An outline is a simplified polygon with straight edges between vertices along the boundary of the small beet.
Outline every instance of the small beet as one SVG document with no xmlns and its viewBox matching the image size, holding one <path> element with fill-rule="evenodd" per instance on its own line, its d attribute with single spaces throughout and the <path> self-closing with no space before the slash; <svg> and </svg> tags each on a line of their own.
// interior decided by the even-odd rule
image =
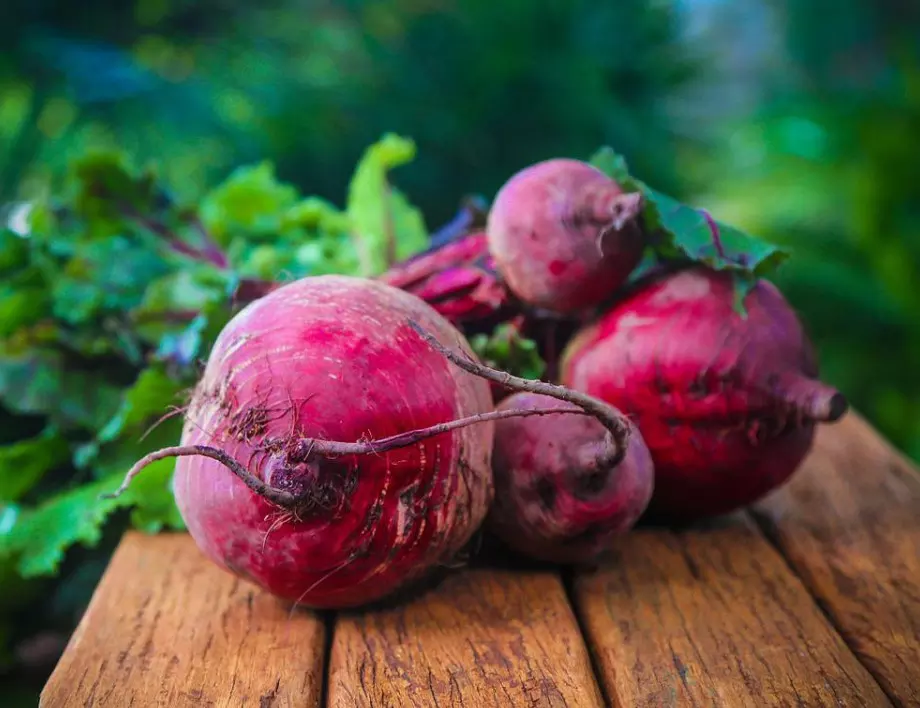
<svg viewBox="0 0 920 708">
<path fill-rule="evenodd" d="M 638 223 L 642 205 L 642 194 L 625 192 L 616 182 L 588 163 L 572 159 L 556 158 L 531 165 L 512 176 L 499 190 L 489 212 L 486 229 L 489 248 L 500 274 L 511 291 L 526 304 L 562 313 L 570 313 L 600 305 L 623 284 L 641 259 L 646 240 Z"/>
<path fill-rule="evenodd" d="M 488 528 L 513 549 L 535 559 L 559 563 L 586 563 L 598 559 L 614 538 L 630 529 L 644 512 L 652 494 L 654 471 L 649 451 L 637 430 L 632 430 L 625 458 L 617 465 L 597 467 L 596 462 L 605 443 L 606 428 L 596 418 L 563 414 L 529 418 L 505 419 L 496 422 L 493 461 L 495 500 L 487 518 Z M 575 409 L 572 404 L 532 393 L 516 393 L 503 400 L 497 409 Z"/>
<path fill-rule="evenodd" d="M 566 385 L 611 403 L 636 422 L 652 455 L 655 468 L 655 490 L 648 512 L 649 518 L 683 521 L 727 513 L 753 503 L 789 479 L 810 449 L 817 423 L 839 420 L 848 408 L 843 394 L 819 380 L 815 353 L 796 314 L 775 286 L 761 278 L 745 298 L 746 317 L 736 313 L 733 275 L 696 266 L 649 280 L 636 286 L 597 321 L 574 336 L 563 355 L 562 380 Z"/>
</svg>

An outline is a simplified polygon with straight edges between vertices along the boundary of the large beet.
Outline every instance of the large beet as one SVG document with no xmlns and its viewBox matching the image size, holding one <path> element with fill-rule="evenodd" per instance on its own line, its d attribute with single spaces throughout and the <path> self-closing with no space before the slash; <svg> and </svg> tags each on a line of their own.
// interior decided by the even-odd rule
<svg viewBox="0 0 920 708">
<path fill-rule="evenodd" d="M 819 381 L 814 351 L 795 313 L 775 286 L 761 278 L 745 299 L 746 318 L 735 311 L 732 275 L 696 267 L 650 280 L 627 295 L 593 325 L 583 330 L 570 342 L 563 357 L 562 376 L 564 384 L 613 404 L 636 422 L 652 454 L 656 474 L 654 495 L 649 507 L 649 517 L 684 520 L 729 512 L 754 502 L 786 481 L 795 471 L 811 446 L 816 423 L 838 420 L 848 408 L 843 394 Z"/>
<path fill-rule="evenodd" d="M 488 382 L 451 364 L 409 325 L 415 322 L 446 348 L 474 357 L 461 333 L 417 297 L 376 281 L 326 274 L 289 283 L 247 306 L 220 332 L 188 408 L 180 447 L 156 452 L 153 457 L 178 456 L 174 480 L 175 500 L 193 538 L 210 560 L 278 596 L 314 607 L 358 606 L 388 597 L 454 556 L 482 523 L 493 495 L 490 461 L 494 423 L 486 421 L 428 436 L 423 429 L 490 413 L 492 405 Z M 127 481 L 151 460 L 150 456 L 130 470 Z"/>
</svg>

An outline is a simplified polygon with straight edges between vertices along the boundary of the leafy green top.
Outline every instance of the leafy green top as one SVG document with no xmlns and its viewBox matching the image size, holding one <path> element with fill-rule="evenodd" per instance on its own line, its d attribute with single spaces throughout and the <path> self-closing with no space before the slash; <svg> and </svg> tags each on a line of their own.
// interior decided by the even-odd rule
<svg viewBox="0 0 920 708">
<path fill-rule="evenodd" d="M 108 517 L 119 508 L 130 508 L 132 525 L 149 531 L 183 527 L 169 488 L 172 466 L 168 460 L 145 472 L 127 494 L 113 501 L 99 496 L 116 488 L 128 466 L 145 453 L 177 441 L 181 430 L 181 408 L 216 335 L 236 310 L 245 290 L 257 292 L 270 282 L 326 273 L 376 275 L 394 259 L 424 247 L 429 239 L 421 216 L 389 182 L 388 171 L 414 158 L 414 143 L 398 136 L 386 135 L 367 150 L 355 169 L 344 210 L 316 196 L 301 196 L 296 188 L 279 180 L 269 162 L 240 168 L 191 206 L 176 203 L 151 169 L 136 170 L 118 153 L 93 153 L 74 163 L 66 192 L 32 205 L 25 234 L 0 228 L 0 420 L 7 424 L 0 445 L 0 576 L 28 578 L 56 573 L 67 549 L 75 544 L 97 545 Z"/>
<path fill-rule="evenodd" d="M 716 220 L 703 210 L 686 205 L 653 189 L 630 174 L 625 158 L 606 145 L 598 150 L 590 159 L 590 163 L 618 182 L 625 189 L 641 192 L 646 198 L 642 216 L 644 228 L 653 236 L 655 260 L 685 260 L 704 264 L 712 269 L 732 271 L 736 276 L 737 292 L 736 303 L 740 310 L 744 296 L 757 278 L 768 274 L 790 257 L 787 251 Z"/>
<path fill-rule="evenodd" d="M 544 375 L 546 364 L 541 357 L 535 342 L 521 335 L 519 329 L 512 323 L 501 323 L 489 334 L 479 333 L 469 337 L 470 346 L 486 365 L 526 378 L 537 379 Z"/>
</svg>

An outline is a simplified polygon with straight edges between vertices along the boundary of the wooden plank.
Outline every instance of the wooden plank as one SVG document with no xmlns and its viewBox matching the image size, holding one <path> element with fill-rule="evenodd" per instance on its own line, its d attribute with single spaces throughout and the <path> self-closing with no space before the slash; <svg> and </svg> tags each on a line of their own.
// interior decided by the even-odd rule
<svg viewBox="0 0 920 708">
<path fill-rule="evenodd" d="M 869 706 L 890 705 L 882 691 L 825 619 L 803 585 L 745 515 L 738 515 L 680 532 L 647 528 L 638 529 L 615 546 L 612 559 L 596 572 L 575 575 L 573 595 L 607 694 L 617 706 L 658 708 L 665 706 Z"/>
<path fill-rule="evenodd" d="M 186 534 L 166 534 L 154 537 L 129 532 L 119 546 L 87 610 L 43 692 L 40 705 L 49 708 L 81 706 L 126 708 L 130 706 L 258 706 L 262 708 L 289 706 L 316 706 L 320 704 L 323 669 L 324 627 L 320 618 L 306 611 L 290 612 L 289 607 L 207 562 Z"/>
<path fill-rule="evenodd" d="M 329 704 L 338 708 L 365 706 L 401 708 L 419 706 L 459 706 L 480 708 L 486 706 L 575 706 L 587 708 L 603 705 L 588 654 L 559 577 L 551 572 L 519 572 L 476 569 L 449 578 L 438 588 L 408 604 L 376 613 L 339 615 L 335 628 L 330 665 Z"/>
<path fill-rule="evenodd" d="M 821 429 L 813 454 L 788 485 L 757 506 L 756 517 L 804 581 L 858 657 L 866 665 L 896 704 L 920 706 L 920 473 L 857 415 L 851 414 L 837 425 Z"/>
</svg>

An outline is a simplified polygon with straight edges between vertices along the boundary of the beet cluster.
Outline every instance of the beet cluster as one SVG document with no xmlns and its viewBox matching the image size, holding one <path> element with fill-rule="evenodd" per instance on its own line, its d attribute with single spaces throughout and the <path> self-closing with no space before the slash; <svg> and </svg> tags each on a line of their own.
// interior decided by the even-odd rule
<svg viewBox="0 0 920 708">
<path fill-rule="evenodd" d="M 129 471 L 124 485 L 154 460 L 176 457 L 175 499 L 197 546 L 215 563 L 285 599 L 317 608 L 353 607 L 384 599 L 461 557 L 480 530 L 524 556 L 554 563 L 593 563 L 643 518 L 680 524 L 737 510 L 765 496 L 791 477 L 810 449 L 817 424 L 836 421 L 848 410 L 845 396 L 820 380 L 815 353 L 795 312 L 776 287 L 761 277 L 741 288 L 734 274 L 687 259 L 637 277 L 636 268 L 655 240 L 646 218 L 646 197 L 578 159 L 552 159 L 524 168 L 498 190 L 483 226 L 466 228 L 374 279 L 337 275 L 309 277 L 268 290 L 234 317 L 220 334 L 191 400 L 178 446 L 150 454 Z M 522 378 L 485 363 L 474 352 L 468 337 L 508 322 L 535 339 L 548 364 L 545 380 Z"/>
</svg>

